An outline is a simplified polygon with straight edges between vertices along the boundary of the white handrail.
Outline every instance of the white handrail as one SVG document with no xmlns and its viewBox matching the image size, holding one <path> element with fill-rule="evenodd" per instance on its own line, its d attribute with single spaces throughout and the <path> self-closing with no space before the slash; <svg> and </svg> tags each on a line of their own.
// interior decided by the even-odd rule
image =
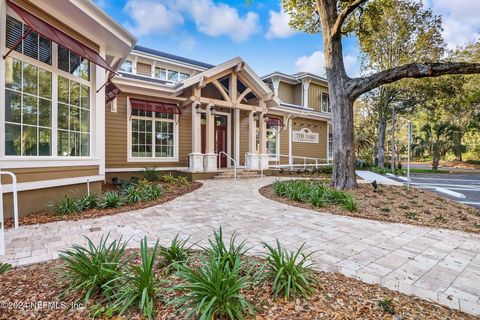
<svg viewBox="0 0 480 320">
<path fill-rule="evenodd" d="M 15 174 L 11 172 L 7 171 L 0 171 L 0 176 L 3 175 L 7 175 L 11 177 L 12 178 L 13 194 L 14 215 L 14 220 L 15 228 L 18 228 L 19 224 L 18 211 L 17 190 L 17 179 Z M 0 186 L 0 188 L 1 192 L 0 197 L 0 210 L 2 213 L 2 229 L 4 224 L 3 221 L 3 191 Z M 1 185 L 1 179 L 0 181 L 0 185 Z"/>
<path fill-rule="evenodd" d="M 221 165 L 221 155 L 223 154 L 228 158 L 234 163 L 234 179 L 236 182 L 236 176 L 237 162 L 229 155 L 225 152 L 224 151 L 220 151 L 218 155 L 219 159 L 219 162 L 218 167 L 222 166 Z"/>
</svg>

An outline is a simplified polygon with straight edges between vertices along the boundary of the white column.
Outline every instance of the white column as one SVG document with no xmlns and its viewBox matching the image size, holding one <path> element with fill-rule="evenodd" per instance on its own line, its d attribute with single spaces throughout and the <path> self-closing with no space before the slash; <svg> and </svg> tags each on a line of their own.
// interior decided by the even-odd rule
<svg viewBox="0 0 480 320">
<path fill-rule="evenodd" d="M 266 128 L 267 126 L 265 117 L 267 112 L 263 111 L 260 115 L 259 120 L 259 167 L 264 169 L 268 168 L 268 157 L 266 145 Z"/>
<path fill-rule="evenodd" d="M 240 109 L 235 109 L 234 112 L 234 158 L 238 166 L 240 163 L 240 124 L 241 126 L 240 117 Z"/>
<path fill-rule="evenodd" d="M 92 90 L 95 95 L 95 116 L 93 120 L 91 115 L 92 122 L 95 128 L 93 132 L 94 139 L 91 135 L 90 148 L 91 148 L 90 153 L 93 157 L 99 159 L 99 175 L 105 175 L 105 166 L 106 161 L 105 156 L 105 87 L 104 87 L 96 94 L 96 89 Z M 95 70 L 94 70 L 96 82 L 95 88 L 99 88 L 103 86 L 106 80 L 105 70 L 99 66 L 95 66 Z M 102 45 L 100 49 L 100 55 L 105 58 L 105 49 Z"/>
<path fill-rule="evenodd" d="M 247 170 L 255 170 L 259 168 L 258 163 L 258 155 L 256 151 L 256 123 L 254 115 L 255 114 L 255 110 L 251 110 L 253 111 L 250 111 L 248 120 L 249 124 L 248 133 L 248 151 L 246 159 L 246 163 L 245 165 Z"/>
<path fill-rule="evenodd" d="M 308 96 L 310 81 L 309 79 L 302 79 L 302 87 L 303 91 L 302 98 L 302 107 L 304 108 L 308 108 Z"/>
<path fill-rule="evenodd" d="M 203 156 L 201 152 L 201 116 L 199 112 L 198 113 L 198 108 L 200 108 L 200 102 L 193 102 L 192 105 L 192 153 L 189 154 L 189 171 L 196 172 L 204 170 L 203 163 Z"/>
<path fill-rule="evenodd" d="M 214 147 L 215 121 L 215 117 L 211 109 L 215 106 L 211 103 L 207 105 L 206 112 L 206 146 L 205 150 L 206 154 L 204 156 L 204 171 L 217 171 L 217 156 L 215 153 Z"/>
<path fill-rule="evenodd" d="M 290 168 L 293 168 L 293 153 L 292 137 L 293 125 L 293 121 L 291 117 L 290 117 L 288 121 L 288 138 L 289 136 L 288 145 L 289 163 Z"/>
</svg>

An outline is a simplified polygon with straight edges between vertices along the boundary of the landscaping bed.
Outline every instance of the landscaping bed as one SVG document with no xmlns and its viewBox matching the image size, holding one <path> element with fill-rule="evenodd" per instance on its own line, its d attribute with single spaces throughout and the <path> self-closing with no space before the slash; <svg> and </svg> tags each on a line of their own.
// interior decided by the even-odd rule
<svg viewBox="0 0 480 320">
<path fill-rule="evenodd" d="M 118 213 L 141 209 L 156 205 L 161 204 L 174 199 L 178 197 L 196 190 L 203 185 L 199 182 L 190 182 L 183 180 L 179 183 L 178 181 L 169 179 L 168 181 L 155 181 L 151 183 L 160 187 L 161 191 L 160 195 L 154 199 L 143 199 L 146 201 L 138 201 L 134 203 L 128 203 L 125 201 L 118 207 L 103 208 L 99 205 L 85 210 L 74 210 L 71 212 L 41 212 L 25 216 L 19 218 L 19 225 L 29 225 L 46 223 L 58 221 L 71 220 L 79 220 L 116 214 Z M 110 192 L 120 192 L 120 186 L 108 184 L 103 186 L 103 195 Z M 9 228 L 13 227 L 13 218 L 5 219 L 5 227 Z M 100 195 L 98 201 L 100 203 Z M 75 202 L 70 205 L 75 205 Z M 56 210 L 54 207 L 52 211 Z"/>
<path fill-rule="evenodd" d="M 308 195 L 299 195 L 299 190 L 294 190 L 293 196 L 287 194 L 281 195 L 275 192 L 272 185 L 263 187 L 258 191 L 265 197 L 291 205 L 317 211 L 383 221 L 457 230 L 473 233 L 480 234 L 480 210 L 439 196 L 431 192 L 422 189 L 380 185 L 375 193 L 371 184 L 359 184 L 359 187 L 348 192 L 355 200 L 357 209 L 353 210 L 346 209 L 342 204 L 334 205 L 327 203 L 314 204 L 310 200 Z M 304 183 L 318 184 L 322 181 L 310 180 Z M 292 182 L 283 181 L 287 184 Z"/>
<path fill-rule="evenodd" d="M 120 287 L 113 288 L 128 292 L 133 285 L 142 292 L 147 291 L 146 300 L 151 301 L 151 319 L 189 319 L 188 314 L 192 309 L 204 311 L 194 313 L 191 318 L 198 319 L 213 310 L 217 315 L 205 319 L 255 319 L 260 320 L 301 319 L 475 319 L 475 317 L 434 303 L 344 276 L 338 273 L 313 271 L 307 263 L 294 263 L 283 266 L 284 273 L 275 287 L 272 271 L 272 265 L 280 266 L 280 260 L 293 257 L 278 245 L 264 251 L 271 253 L 263 258 L 248 256 L 243 245 L 232 239 L 224 244 L 220 229 L 208 248 L 193 251 L 181 240 L 174 243 L 169 247 L 158 250 L 146 246 L 146 238 L 140 249 L 126 250 L 122 256 L 132 256 L 128 263 L 130 272 L 142 272 L 141 281 L 129 280 Z M 69 254 L 70 262 L 60 259 L 49 262 L 13 269 L 0 276 L 0 296 L 1 306 L 0 319 L 86 319 L 95 316 L 102 319 L 141 319 L 148 318 L 139 307 L 140 296 L 136 296 L 133 303 L 120 315 L 117 308 L 124 307 L 124 302 L 113 309 L 100 290 L 91 295 L 86 304 L 83 295 L 90 282 L 84 282 L 66 293 L 68 288 L 72 289 L 72 273 L 65 279 L 66 265 L 80 256 Z M 288 278 L 297 285 L 296 296 L 286 296 L 285 290 L 276 291 L 279 282 L 283 284 Z M 233 317 L 219 315 L 226 311 L 220 307 L 233 308 L 239 312 Z M 201 270 L 213 271 L 207 285 L 201 281 L 205 274 Z M 204 294 L 210 290 L 194 290 L 199 287 L 207 289 L 210 285 L 218 289 L 214 295 Z M 243 309 L 239 301 L 252 307 L 252 313 L 245 312 L 248 308 Z M 102 258 L 107 262 L 115 253 L 110 246 L 108 258 Z M 108 249 L 98 244 L 96 255 Z M 225 266 L 218 269 L 213 266 L 218 262 Z M 106 263 L 104 268 L 112 268 L 112 263 Z M 271 260 L 279 253 L 282 259 Z M 300 288 L 307 290 L 309 294 L 302 294 Z M 308 285 L 301 281 L 301 277 L 307 279 Z M 8 303 L 23 303 L 14 307 Z M 217 294 L 225 299 L 214 299 Z M 118 241 L 116 249 L 123 247 Z M 218 272 L 223 273 L 221 277 L 216 277 Z M 300 248 L 295 254 L 303 253 Z M 152 273 L 148 273 L 150 266 Z M 203 297 L 206 302 L 202 304 Z"/>
</svg>

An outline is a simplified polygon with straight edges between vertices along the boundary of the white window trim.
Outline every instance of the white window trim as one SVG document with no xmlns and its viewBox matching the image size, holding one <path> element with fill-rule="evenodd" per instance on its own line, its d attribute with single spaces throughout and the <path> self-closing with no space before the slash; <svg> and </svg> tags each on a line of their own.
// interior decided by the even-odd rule
<svg viewBox="0 0 480 320">
<path fill-rule="evenodd" d="M 52 121 L 51 125 L 52 135 L 51 156 L 29 156 L 5 155 L 5 114 L 4 109 L 0 114 L 0 154 L 1 167 L 11 166 L 24 161 L 34 161 L 36 162 L 48 160 L 61 160 L 55 165 L 62 166 L 69 166 L 70 161 L 80 162 L 81 161 L 89 162 L 95 159 L 94 139 L 95 135 L 94 121 L 94 117 L 96 113 L 96 101 L 95 97 L 96 93 L 95 87 L 96 71 L 95 65 L 90 62 L 90 82 L 57 68 L 58 64 L 58 44 L 52 41 L 52 65 L 47 64 L 12 50 L 9 57 L 31 64 L 48 71 L 52 73 Z M 90 119 L 90 127 L 89 156 L 58 156 L 58 75 L 89 87 L 90 89 L 90 107 L 89 111 Z M 6 20 L 7 14 L 25 24 L 25 23 L 12 9 L 3 7 L 1 14 L 1 24 L 0 37 L 2 43 L 0 45 L 2 52 L 7 52 L 6 41 Z M 5 77 L 6 59 L 0 59 L 0 99 L 4 106 L 6 88 L 5 83 Z"/>
<path fill-rule="evenodd" d="M 276 144 L 276 154 L 275 156 L 271 156 L 271 154 L 268 154 L 268 161 L 280 161 L 280 142 L 281 140 L 280 135 L 282 130 L 278 127 L 277 126 L 277 130 L 276 139 L 277 139 Z M 257 134 L 259 133 L 259 129 L 257 125 L 256 132 L 257 130 Z M 257 148 L 256 152 L 259 153 L 259 149 Z"/>
<path fill-rule="evenodd" d="M 133 60 L 126 59 L 122 64 L 119 69 L 119 71 L 125 73 L 129 74 L 133 74 L 134 72 L 134 64 Z M 132 71 L 131 72 L 123 70 L 122 69 L 123 64 L 127 62 L 130 62 L 131 63 L 131 67 Z"/>
<path fill-rule="evenodd" d="M 170 69 L 169 68 L 155 65 L 153 69 L 154 70 L 153 74 L 153 78 L 168 82 L 169 83 L 175 84 L 180 82 L 184 80 L 172 81 L 174 80 L 168 80 L 168 76 L 169 72 L 176 72 L 178 77 L 180 76 L 180 72 L 181 73 L 188 75 L 187 79 L 191 77 L 191 75 L 185 72 L 180 71 L 176 70 Z M 163 79 L 159 77 L 156 76 L 156 69 L 162 69 L 166 70 L 166 73 L 167 79 Z"/>
<path fill-rule="evenodd" d="M 179 162 L 179 115 L 174 115 L 173 124 L 174 122 L 174 157 L 154 157 L 156 156 L 148 157 L 133 157 L 132 152 L 132 127 L 131 129 L 132 122 L 130 97 L 127 97 L 127 158 L 127 162 L 131 163 L 148 162 L 159 162 L 157 163 L 166 162 Z M 153 133 L 152 138 L 152 155 L 156 154 L 155 153 L 154 143 L 155 139 L 155 135 Z M 156 126 L 152 125 L 152 134 L 155 127 Z"/>
<path fill-rule="evenodd" d="M 325 92 L 323 92 L 320 94 L 321 106 L 321 112 L 330 113 L 331 113 L 331 105 L 329 99 L 329 93 Z M 323 96 L 326 94 L 328 97 L 328 102 L 326 110 L 324 109 L 323 104 Z"/>
</svg>

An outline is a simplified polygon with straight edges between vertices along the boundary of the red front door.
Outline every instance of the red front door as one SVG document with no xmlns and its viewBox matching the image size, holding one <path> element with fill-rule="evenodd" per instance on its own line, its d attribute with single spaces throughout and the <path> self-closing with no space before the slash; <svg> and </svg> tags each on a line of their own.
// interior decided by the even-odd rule
<svg viewBox="0 0 480 320">
<path fill-rule="evenodd" d="M 226 153 L 228 149 L 227 128 L 227 116 L 215 115 L 214 138 L 215 153 L 218 154 L 222 151 Z M 202 115 L 201 138 L 202 136 L 202 153 L 206 154 L 206 126 L 204 120 L 206 116 Z M 220 157 L 220 167 L 224 168 L 227 167 L 228 160 L 226 156 L 222 154 Z"/>
</svg>

